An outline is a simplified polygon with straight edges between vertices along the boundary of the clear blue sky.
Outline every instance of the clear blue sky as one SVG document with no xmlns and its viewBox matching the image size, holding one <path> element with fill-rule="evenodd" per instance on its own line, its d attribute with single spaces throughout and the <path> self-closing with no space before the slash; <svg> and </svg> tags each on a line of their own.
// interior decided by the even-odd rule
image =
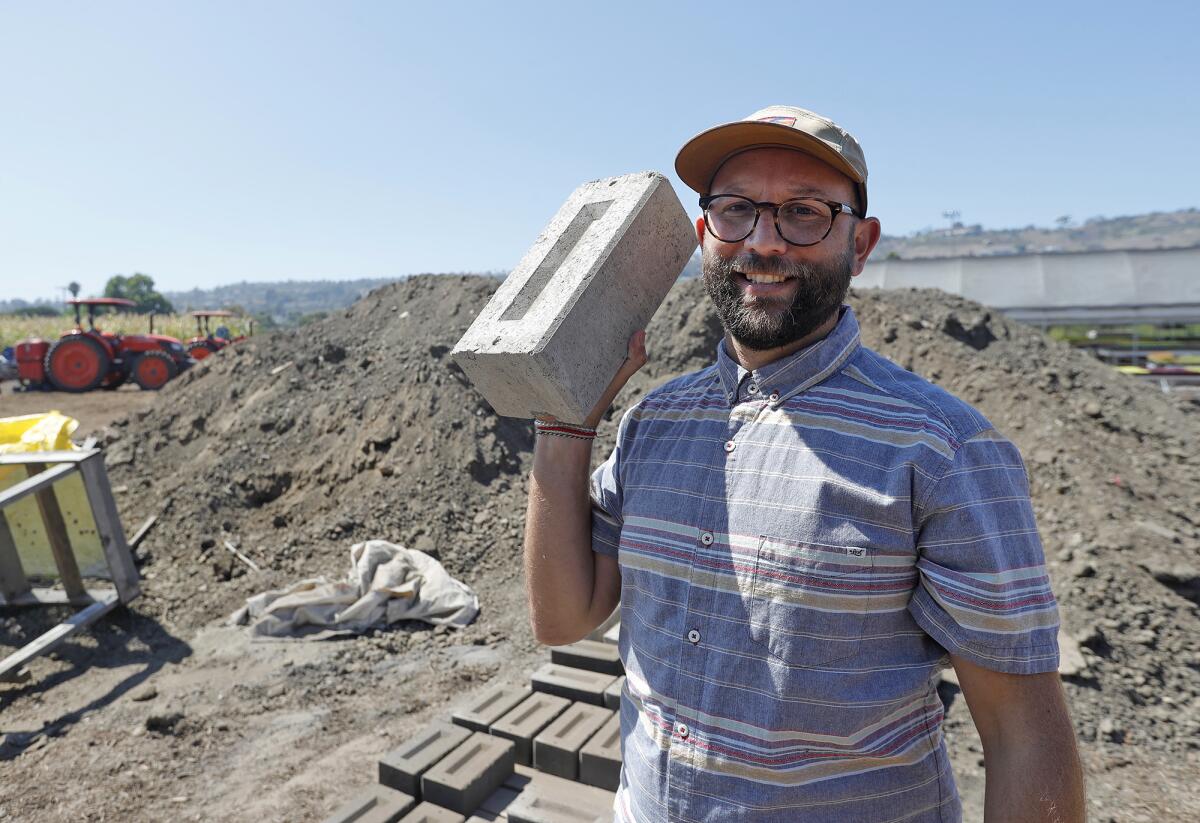
<svg viewBox="0 0 1200 823">
<path fill-rule="evenodd" d="M 1200 14 L 1195 3 L 915 3 L 509 2 L 4 2 L 0 4 L 0 297 L 47 298 L 72 279 L 97 294 L 110 274 L 146 272 L 166 291 L 245 280 L 383 277 L 427 271 L 507 270 L 515 264 L 568 193 L 584 180 L 647 169 L 671 172 L 677 147 L 703 129 L 775 102 L 795 103 L 831 116 L 859 137 L 868 155 L 872 209 L 890 234 L 943 225 L 942 211 L 958 208 L 965 222 L 1003 227 L 1200 206 Z M 694 196 L 675 179 L 680 198 L 695 212 Z"/>
</svg>

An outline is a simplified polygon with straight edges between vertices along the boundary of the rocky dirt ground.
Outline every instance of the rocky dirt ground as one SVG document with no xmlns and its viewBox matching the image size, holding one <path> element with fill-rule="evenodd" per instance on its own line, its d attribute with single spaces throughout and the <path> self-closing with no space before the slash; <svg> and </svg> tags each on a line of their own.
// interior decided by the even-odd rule
<svg viewBox="0 0 1200 823">
<path fill-rule="evenodd" d="M 523 681 L 542 656 L 526 624 L 519 556 L 531 436 L 527 423 L 495 417 L 447 355 L 498 283 L 489 278 L 425 277 L 386 287 L 321 323 L 260 338 L 207 360 L 143 405 L 141 397 L 108 425 L 83 422 L 101 435 L 127 531 L 153 513 L 160 519 L 137 552 L 146 594 L 126 610 L 32 666 L 30 683 L 0 688 L 0 821 L 316 820 L 372 775 L 376 758 L 485 683 Z M 854 294 L 866 344 L 974 403 L 1020 446 L 1030 470 L 1034 501 L 1067 633 L 1080 652 L 1072 674 L 1064 678 L 1088 774 L 1093 821 L 1200 820 L 1200 560 L 1200 477 L 1196 470 L 1200 407 L 1154 391 L 1032 331 L 944 293 L 913 291 Z M 351 542 L 382 537 L 432 553 L 480 594 L 482 616 L 462 633 L 409 624 L 352 641 L 251 644 L 223 619 L 251 594 L 315 574 L 344 575 Z M 678 284 L 648 330 L 652 361 L 627 389 L 613 416 L 655 384 L 710 362 L 720 331 L 696 280 Z M 983 756 L 961 695 L 947 682 L 948 734 L 969 820 L 981 819 Z M 0 653 L 17 647 L 61 618 L 53 609 L 0 614 Z M 254 573 L 223 547 L 227 539 L 264 569 Z M 595 450 L 599 459 L 611 445 L 611 424 Z M 73 412 L 66 398 L 49 404 Z"/>
</svg>

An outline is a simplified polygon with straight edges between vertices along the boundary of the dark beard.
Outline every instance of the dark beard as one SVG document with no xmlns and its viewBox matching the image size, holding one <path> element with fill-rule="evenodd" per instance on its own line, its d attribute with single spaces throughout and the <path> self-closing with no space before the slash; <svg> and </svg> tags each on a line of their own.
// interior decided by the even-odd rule
<svg viewBox="0 0 1200 823">
<path fill-rule="evenodd" d="M 707 292 L 727 333 L 739 343 L 752 350 L 763 351 L 781 347 L 807 336 L 821 326 L 843 303 L 852 278 L 853 251 L 851 247 L 843 257 L 829 264 L 806 264 L 780 257 L 766 257 L 750 251 L 727 259 L 714 253 L 702 255 L 702 271 Z M 780 275 L 797 279 L 799 285 L 790 306 L 783 301 L 756 300 L 747 304 L 734 279 L 736 271 Z"/>
</svg>

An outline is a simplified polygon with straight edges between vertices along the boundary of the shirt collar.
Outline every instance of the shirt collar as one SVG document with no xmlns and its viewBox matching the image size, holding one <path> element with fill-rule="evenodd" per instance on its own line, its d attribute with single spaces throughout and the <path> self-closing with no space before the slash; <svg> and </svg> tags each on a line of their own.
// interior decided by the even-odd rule
<svg viewBox="0 0 1200 823">
<path fill-rule="evenodd" d="M 823 381 L 838 371 L 860 346 L 859 325 L 852 309 L 843 304 L 836 327 L 824 338 L 799 351 L 767 364 L 751 372 L 741 366 L 727 353 L 724 338 L 717 346 L 718 371 L 726 399 L 732 407 L 737 400 L 741 385 L 749 376 L 765 398 L 769 395 L 774 402 L 781 402 Z M 773 397 L 777 392 L 778 400 Z"/>
</svg>

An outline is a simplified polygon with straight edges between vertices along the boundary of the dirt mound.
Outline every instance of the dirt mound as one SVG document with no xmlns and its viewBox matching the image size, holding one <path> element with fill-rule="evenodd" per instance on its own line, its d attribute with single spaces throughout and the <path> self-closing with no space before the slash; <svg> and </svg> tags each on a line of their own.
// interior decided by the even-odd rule
<svg viewBox="0 0 1200 823">
<path fill-rule="evenodd" d="M 158 405 L 112 427 L 106 434 L 107 458 L 114 484 L 124 487 L 122 514 L 130 524 L 153 513 L 161 516 L 148 542 L 147 589 L 159 614 L 182 626 L 197 626 L 236 606 L 249 591 L 246 570 L 223 545 L 227 539 L 270 572 L 267 583 L 320 573 L 340 576 L 345 570 L 349 543 L 368 538 L 385 538 L 437 555 L 455 575 L 517 569 L 523 502 L 521 479 L 533 443 L 528 423 L 496 417 L 449 359 L 449 350 L 499 283 L 489 278 L 425 277 L 386 287 L 322 322 L 256 339 L 203 362 L 166 388 Z"/>
</svg>

